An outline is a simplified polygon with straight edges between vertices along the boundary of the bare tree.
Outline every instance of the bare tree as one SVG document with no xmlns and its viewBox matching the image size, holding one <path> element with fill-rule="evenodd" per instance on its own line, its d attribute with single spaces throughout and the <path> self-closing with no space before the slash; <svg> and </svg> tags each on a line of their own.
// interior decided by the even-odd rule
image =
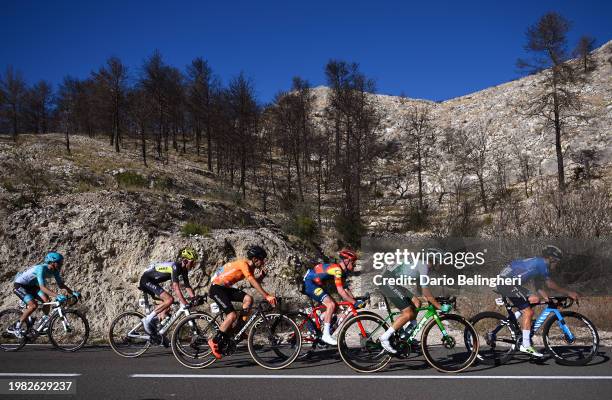
<svg viewBox="0 0 612 400">
<path fill-rule="evenodd" d="M 594 49 L 596 39 L 587 35 L 585 35 L 580 37 L 576 47 L 573 52 L 573 56 L 579 58 L 583 69 L 583 72 L 586 73 L 595 68 L 595 65 L 592 54 L 591 54 Z"/>
<path fill-rule="evenodd" d="M 582 117 L 575 112 L 581 110 L 581 102 L 577 93 L 571 86 L 577 81 L 572 66 L 568 63 L 567 44 L 567 34 L 570 28 L 570 23 L 562 16 L 554 12 L 550 12 L 541 17 L 537 23 L 529 27 L 526 34 L 527 38 L 526 50 L 534 54 L 533 58 L 529 61 L 519 59 L 516 65 L 532 73 L 541 73 L 544 87 L 525 105 L 528 115 L 544 119 L 546 126 L 553 126 L 555 134 L 555 146 L 557 158 L 558 180 L 559 189 L 563 191 L 565 187 L 565 181 L 562 139 L 562 134 L 566 123 L 569 118 Z"/>
<path fill-rule="evenodd" d="M 196 138 L 196 151 L 199 156 L 202 131 L 206 130 L 207 150 L 207 162 L 208 170 L 212 172 L 212 163 L 213 159 L 212 152 L 212 117 L 214 88 L 219 85 L 212 75 L 212 70 L 206 61 L 201 58 L 195 58 L 187 68 L 187 82 L 188 86 L 187 93 L 187 103 L 191 113 L 193 121 L 193 126 Z"/>
<path fill-rule="evenodd" d="M 37 133 L 47 133 L 49 128 L 49 122 L 51 111 L 51 107 L 53 99 L 53 90 L 51 84 L 43 80 L 41 80 L 30 88 L 27 92 L 26 97 L 26 113 L 29 120 L 30 128 Z"/>
<path fill-rule="evenodd" d="M 5 104 L 7 104 L 8 108 L 9 119 L 11 120 L 13 139 L 16 142 L 19 129 L 19 120 L 27 87 L 26 83 L 20 71 L 15 71 L 12 66 L 9 65 L 6 70 L 4 77 L 1 77 L 0 82 L 0 91 L 2 91 Z"/>
<path fill-rule="evenodd" d="M 412 161 L 412 170 L 417 172 L 418 194 L 418 211 L 423 214 L 424 208 L 423 176 L 425 172 L 429 154 L 435 143 L 434 129 L 434 125 L 430 106 L 426 104 L 412 106 L 408 114 L 404 116 L 401 123 L 404 142 L 402 147 L 402 151 L 407 153 L 408 159 Z"/>
<path fill-rule="evenodd" d="M 123 107 L 126 95 L 127 88 L 128 70 L 118 57 L 110 57 L 106 62 L 105 66 L 100 67 L 98 71 L 92 73 L 92 77 L 99 87 L 103 99 L 102 102 L 110 115 L 112 123 L 112 132 L 110 136 L 110 144 L 115 146 L 115 151 L 120 153 L 121 129 L 121 121 L 123 117 Z"/>
</svg>

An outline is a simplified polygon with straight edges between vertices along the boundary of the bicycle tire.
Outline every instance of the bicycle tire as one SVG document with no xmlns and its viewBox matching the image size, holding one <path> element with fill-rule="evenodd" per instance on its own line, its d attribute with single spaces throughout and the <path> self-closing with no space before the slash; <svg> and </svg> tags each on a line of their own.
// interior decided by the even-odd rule
<svg viewBox="0 0 612 400">
<path fill-rule="evenodd" d="M 68 352 L 73 352 L 77 351 L 83 347 L 86 343 L 88 339 L 90 331 L 88 321 L 84 314 L 77 310 L 63 310 L 63 317 L 56 313 L 49 322 L 48 329 L 48 337 L 50 341 L 54 347 L 61 351 Z M 82 321 L 84 331 L 81 338 L 78 342 L 71 346 L 65 346 L 59 342 L 54 335 L 54 330 L 55 324 L 62 320 L 60 319 L 65 319 L 70 315 L 74 315 Z"/>
<path fill-rule="evenodd" d="M 263 316 L 260 316 L 249 330 L 247 342 L 249 352 L 254 361 L 261 366 L 267 369 L 276 370 L 284 368 L 293 363 L 300 354 L 302 343 L 302 339 L 300 330 L 295 321 L 285 314 L 273 313 L 266 313 L 265 317 L 271 319 L 273 332 L 269 332 Z M 268 344 L 269 339 L 275 341 L 280 339 L 280 343 L 275 342 L 270 344 L 272 351 L 280 362 L 271 363 L 268 358 L 266 358 L 258 351 L 263 348 L 258 345 L 262 343 Z M 283 342 L 287 343 L 289 351 L 287 354 L 279 349 Z M 264 338 L 258 338 L 256 344 L 256 335 L 261 327 Z M 280 332 L 279 327 L 283 323 L 288 324 L 281 329 L 287 329 L 287 332 Z M 282 339 L 283 335 L 287 337 L 285 340 Z"/>
<path fill-rule="evenodd" d="M 545 322 L 542 333 L 545 349 L 552 354 L 559 364 L 571 366 L 578 366 L 585 365 L 591 361 L 598 351 L 599 343 L 599 336 L 597 330 L 592 322 L 587 318 L 581 314 L 571 311 L 562 311 L 560 312 L 564 319 L 567 327 L 567 320 L 576 319 L 583 323 L 586 327 L 591 337 L 591 342 L 589 346 L 582 346 L 589 351 L 585 354 L 577 353 L 579 358 L 574 361 L 569 359 L 561 353 L 561 349 L 550 345 L 550 331 L 555 323 L 559 324 L 559 320 L 555 314 Z M 566 338 L 563 339 L 567 342 Z"/>
<path fill-rule="evenodd" d="M 388 325 L 386 321 L 375 313 L 370 314 L 359 314 L 348 319 L 342 325 L 338 334 L 338 350 L 343 361 L 352 369 L 358 372 L 370 373 L 378 371 L 384 368 L 390 361 L 392 356 L 382 349 L 379 341 L 370 337 L 370 330 L 366 331 L 366 338 L 363 337 L 362 329 L 365 330 L 365 322 L 370 321 L 375 326 L 371 331 L 383 333 L 388 329 Z M 354 334 L 352 331 L 348 334 L 352 336 L 348 339 L 349 342 L 355 342 L 356 338 L 359 338 L 359 346 L 351 348 L 347 344 L 347 334 L 354 326 L 357 330 Z M 372 355 L 373 357 L 364 358 L 364 355 Z M 362 361 L 365 365 L 358 363 Z"/>
<path fill-rule="evenodd" d="M 433 317 L 424 327 L 421 339 L 421 346 L 423 354 L 427 362 L 433 367 L 441 372 L 458 373 L 470 367 L 474 362 L 478 353 L 478 337 L 474 328 L 466 319 L 459 315 L 453 314 L 442 314 L 439 317 L 443 325 L 445 321 L 454 321 L 463 327 L 455 329 L 456 333 L 450 332 L 449 336 L 441 336 L 445 340 L 453 339 L 453 342 L 441 342 L 442 346 L 447 349 L 453 349 L 457 348 L 457 343 L 454 337 L 463 337 L 465 341 L 465 350 L 466 358 L 456 366 L 451 366 L 444 362 L 444 360 L 454 360 L 456 356 L 449 357 L 445 355 L 443 358 L 434 357 L 428 344 L 434 340 L 430 335 L 434 327 L 439 329 L 438 325 Z M 437 332 L 443 333 L 438 330 Z"/>
<path fill-rule="evenodd" d="M 174 356 L 179 363 L 188 368 L 195 369 L 205 368 L 217 360 L 212 354 L 212 350 L 208 347 L 208 337 L 214 337 L 219 329 L 219 326 L 214 317 L 204 312 L 198 312 L 185 317 L 179 320 L 172 333 L 171 342 L 172 351 Z M 205 328 L 202 329 L 197 326 L 198 322 L 202 323 Z M 183 338 L 189 338 L 189 341 L 183 341 Z M 183 343 L 190 343 L 184 347 Z M 191 326 L 184 328 L 186 324 Z"/>
<path fill-rule="evenodd" d="M 112 350 L 118 355 L 124 357 L 129 358 L 133 358 L 138 357 L 146 352 L 150 348 L 151 344 L 150 340 L 146 340 L 141 349 L 135 352 L 130 353 L 123 351 L 120 347 L 116 342 L 114 338 L 114 331 L 116 326 L 123 318 L 128 317 L 134 317 L 139 320 L 142 320 L 145 316 L 144 314 L 136 311 L 128 311 L 120 314 L 113 320 L 109 328 L 108 335 L 108 340 Z M 145 331 L 144 335 L 147 335 Z"/>
<path fill-rule="evenodd" d="M 6 332 L 9 326 L 19 319 L 22 315 L 22 311 L 18 309 L 6 309 L 0 312 L 0 321 L 2 321 L 2 325 L 5 325 L 4 321 L 10 325 L 6 326 L 0 326 L 0 334 L 2 337 L 0 340 L 0 348 L 4 351 L 9 352 L 13 351 L 17 351 L 23 348 L 26 344 L 28 340 L 24 334 L 22 338 L 18 338 L 13 335 Z M 5 343 L 4 340 L 10 340 L 10 343 Z"/>
<path fill-rule="evenodd" d="M 508 362 L 513 356 L 518 346 L 518 337 L 515 331 L 511 327 L 507 317 L 497 312 L 482 312 L 471 318 L 470 322 L 476 331 L 479 341 L 479 351 L 477 357 L 477 362 L 487 365 L 502 365 Z M 503 332 L 500 337 L 498 332 L 494 337 L 491 332 L 492 329 L 498 329 Z M 499 347 L 502 343 L 505 346 Z"/>
</svg>

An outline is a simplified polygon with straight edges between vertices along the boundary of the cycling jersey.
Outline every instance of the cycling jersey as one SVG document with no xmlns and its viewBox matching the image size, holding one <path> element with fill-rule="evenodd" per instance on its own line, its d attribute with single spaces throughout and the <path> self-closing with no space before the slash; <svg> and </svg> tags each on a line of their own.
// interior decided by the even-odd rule
<svg viewBox="0 0 612 400">
<path fill-rule="evenodd" d="M 22 272 L 17 275 L 14 281 L 14 283 L 25 286 L 34 286 L 38 287 L 42 286 L 46 286 L 46 279 L 51 276 L 53 276 L 59 286 L 64 283 L 60 275 L 59 270 L 50 270 L 47 264 L 40 264 L 31 267 L 25 271 Z"/>
<path fill-rule="evenodd" d="M 548 265 L 545 259 L 541 257 L 535 257 L 531 258 L 523 259 L 513 261 L 500 272 L 500 277 L 508 278 L 521 277 L 521 281 L 523 284 L 532 280 L 545 279 L 549 279 L 549 270 Z"/>
<path fill-rule="evenodd" d="M 345 272 L 339 264 L 334 263 L 332 264 L 318 264 L 313 268 L 308 270 L 304 277 L 304 281 L 311 281 L 317 285 L 321 285 L 325 281 L 329 280 L 334 279 L 334 282 L 337 287 L 344 287 Z"/>
<path fill-rule="evenodd" d="M 319 264 L 307 271 L 304 277 L 304 293 L 317 302 L 322 302 L 328 295 L 321 286 L 324 282 L 333 279 L 336 287 L 344 287 L 346 274 L 345 272 L 339 264 L 334 263 L 332 264 Z"/>
<path fill-rule="evenodd" d="M 216 272 L 213 274 L 212 281 L 213 284 L 221 286 L 229 287 L 246 278 L 254 277 L 253 268 L 250 264 L 247 259 L 240 259 L 229 263 L 228 263 L 223 266 L 218 268 Z"/>
<path fill-rule="evenodd" d="M 427 287 L 426 283 L 420 284 L 421 275 L 422 276 L 428 277 L 429 269 L 425 263 L 419 261 L 415 263 L 406 263 L 400 264 L 387 268 L 383 274 L 383 278 L 399 278 L 404 279 L 408 278 L 413 278 L 415 283 L 422 287 Z M 407 287 L 400 285 L 381 285 L 380 288 L 381 293 L 394 305 L 400 310 L 402 310 L 410 306 L 415 306 L 411 299 L 415 296 Z"/>
<path fill-rule="evenodd" d="M 185 287 L 191 287 L 188 277 L 188 270 L 182 266 L 182 264 L 178 262 L 161 262 L 149 265 L 143 274 L 143 278 L 156 283 L 161 283 L 170 280 L 177 283 L 179 282 L 179 276 L 181 276 Z"/>
</svg>

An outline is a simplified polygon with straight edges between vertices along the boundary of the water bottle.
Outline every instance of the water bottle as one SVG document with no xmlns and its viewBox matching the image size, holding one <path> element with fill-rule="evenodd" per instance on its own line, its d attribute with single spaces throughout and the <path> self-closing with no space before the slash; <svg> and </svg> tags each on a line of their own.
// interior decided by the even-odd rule
<svg viewBox="0 0 612 400">
<path fill-rule="evenodd" d="M 38 329 L 41 329 L 47 322 L 49 320 L 49 316 L 45 315 L 44 314 L 41 318 L 40 322 L 38 326 Z"/>
</svg>

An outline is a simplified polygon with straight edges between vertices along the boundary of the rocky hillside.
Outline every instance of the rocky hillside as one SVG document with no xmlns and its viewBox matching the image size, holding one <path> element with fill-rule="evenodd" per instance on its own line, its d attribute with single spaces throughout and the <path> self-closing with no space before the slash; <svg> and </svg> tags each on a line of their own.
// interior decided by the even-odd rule
<svg viewBox="0 0 612 400">
<path fill-rule="evenodd" d="M 259 244 L 267 248 L 271 256 L 265 285 L 281 296 L 297 296 L 293 277 L 301 272 L 295 268 L 295 256 L 304 257 L 308 252 L 284 233 L 271 220 L 238 205 L 219 191 L 215 181 L 196 165 L 189 162 L 166 165 L 153 165 L 147 169 L 129 162 L 135 158 L 130 152 L 115 154 L 98 140 L 80 137 L 72 138 L 72 155 L 65 157 L 61 135 L 49 135 L 42 137 L 27 137 L 19 147 L 0 143 L 0 167 L 3 172 L 0 184 L 0 290 L 6 294 L 0 303 L 0 308 L 17 305 L 16 297 L 12 295 L 12 280 L 19 271 L 42 260 L 45 252 L 54 249 L 65 254 L 67 260 L 63 273 L 69 286 L 83 291 L 89 319 L 95 337 L 102 337 L 111 318 L 122 310 L 135 307 L 139 297 L 138 280 L 143 270 L 150 262 L 174 258 L 179 248 L 188 245 L 195 247 L 202 256 L 199 266 L 192 279 L 201 292 L 206 290 L 211 272 L 228 260 L 243 255 L 248 245 Z"/>
</svg>

